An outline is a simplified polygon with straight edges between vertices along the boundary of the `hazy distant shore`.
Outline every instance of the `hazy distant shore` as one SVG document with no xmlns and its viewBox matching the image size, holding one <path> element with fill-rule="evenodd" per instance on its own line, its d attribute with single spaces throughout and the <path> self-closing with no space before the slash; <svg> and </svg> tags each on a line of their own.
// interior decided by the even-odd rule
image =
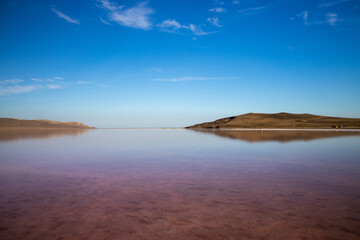
<svg viewBox="0 0 360 240">
<path fill-rule="evenodd" d="M 63 122 L 59 121 L 43 120 L 27 120 L 11 118 L 0 118 L 0 127 L 3 128 L 34 128 L 32 129 L 49 128 L 58 129 L 62 128 L 67 129 L 71 128 L 84 129 L 94 129 L 94 127 L 91 127 L 79 122 Z"/>
</svg>

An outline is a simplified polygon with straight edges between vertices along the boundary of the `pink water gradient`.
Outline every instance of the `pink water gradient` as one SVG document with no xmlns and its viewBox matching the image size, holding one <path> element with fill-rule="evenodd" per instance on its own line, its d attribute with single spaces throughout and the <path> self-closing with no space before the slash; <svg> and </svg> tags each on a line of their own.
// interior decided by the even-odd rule
<svg viewBox="0 0 360 240">
<path fill-rule="evenodd" d="M 324 139 L 305 142 L 297 141 L 289 143 L 271 142 L 252 143 L 184 130 L 92 130 L 79 135 L 66 135 L 43 139 L 23 139 L 0 142 L 0 239 L 360 239 L 360 229 L 360 137 L 356 136 Z"/>
</svg>

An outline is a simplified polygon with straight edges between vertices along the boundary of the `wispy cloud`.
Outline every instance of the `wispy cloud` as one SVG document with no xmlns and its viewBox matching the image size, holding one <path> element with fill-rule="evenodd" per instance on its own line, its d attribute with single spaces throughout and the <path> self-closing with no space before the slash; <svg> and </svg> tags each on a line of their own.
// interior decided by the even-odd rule
<svg viewBox="0 0 360 240">
<path fill-rule="evenodd" d="M 189 77 L 171 78 L 159 78 L 153 79 L 153 81 L 164 82 L 176 82 L 193 81 L 208 81 L 225 80 L 237 80 L 241 78 L 237 77 L 195 77 L 187 76 Z"/>
<path fill-rule="evenodd" d="M 165 20 L 161 23 L 156 26 L 162 31 L 173 33 L 177 30 L 181 28 L 184 28 L 184 26 L 182 25 L 174 19 L 169 19 Z"/>
<path fill-rule="evenodd" d="M 14 85 L 12 86 L 1 87 L 0 85 L 0 96 L 10 95 L 22 93 L 30 92 L 37 89 L 41 88 L 41 86 L 35 85 L 21 86 L 23 85 Z"/>
<path fill-rule="evenodd" d="M 202 27 L 201 25 L 197 25 L 191 24 L 190 23 L 189 28 L 195 35 L 202 36 L 211 34 L 215 33 L 215 31 L 211 32 L 207 32 L 203 31 Z"/>
<path fill-rule="evenodd" d="M 28 84 L 25 80 L 19 79 L 12 79 L 4 80 L 0 81 L 0 96 L 5 95 L 10 95 L 23 93 L 30 92 L 40 89 L 47 90 L 45 89 L 52 90 L 66 88 L 70 86 L 83 85 L 95 85 L 95 83 L 91 81 L 83 81 L 83 80 L 71 82 L 72 81 L 64 81 L 64 77 L 55 77 L 53 78 L 49 78 L 44 80 L 37 78 L 31 78 L 31 81 L 37 82 L 37 84 Z"/>
<path fill-rule="evenodd" d="M 178 31 L 176 30 L 185 29 L 190 30 L 193 34 L 198 35 L 198 36 L 211 34 L 216 32 L 207 32 L 203 31 L 202 26 L 200 25 L 191 24 L 187 25 L 183 25 L 178 22 L 174 19 L 168 19 L 159 24 L 157 24 L 157 27 L 162 31 L 173 33 L 175 33 Z"/>
<path fill-rule="evenodd" d="M 309 14 L 308 11 L 303 11 L 295 16 L 300 17 L 302 18 L 305 25 L 309 25 L 308 18 Z"/>
<path fill-rule="evenodd" d="M 111 2 L 107 0 L 99 0 L 100 4 L 101 2 L 101 7 L 102 7 L 108 10 L 113 11 L 118 10 L 124 8 L 124 6 L 123 5 L 119 5 L 113 2 Z"/>
<path fill-rule="evenodd" d="M 226 9 L 221 7 L 215 7 L 208 10 L 211 12 L 223 13 L 226 12 Z"/>
<path fill-rule="evenodd" d="M 338 14 L 331 12 L 326 13 L 323 19 L 319 20 L 311 21 L 309 19 L 309 13 L 308 11 L 304 11 L 296 15 L 299 17 L 303 19 L 303 23 L 306 25 L 313 25 L 328 24 L 332 26 L 336 26 L 339 22 L 343 22 L 345 20 L 338 17 Z"/>
<path fill-rule="evenodd" d="M 271 7 L 272 6 L 261 6 L 259 7 L 247 8 L 239 10 L 238 12 L 244 15 L 254 15 L 259 14 L 265 10 Z"/>
<path fill-rule="evenodd" d="M 103 23 L 107 25 L 111 25 L 111 24 L 103 19 L 104 18 L 99 17 L 99 20 Z"/>
<path fill-rule="evenodd" d="M 219 24 L 219 18 L 215 17 L 210 17 L 206 20 L 213 25 L 218 27 L 222 27 L 223 26 Z"/>
<path fill-rule="evenodd" d="M 53 7 L 51 10 L 59 17 L 65 20 L 70 23 L 79 24 L 80 24 L 79 20 L 75 19 L 72 18 L 59 11 Z"/>
<path fill-rule="evenodd" d="M 321 0 L 320 2 L 319 0 L 318 7 L 322 8 L 326 8 L 342 4 L 347 2 L 354 1 L 352 0 Z"/>
<path fill-rule="evenodd" d="M 336 24 L 339 20 L 338 19 L 338 15 L 334 13 L 327 13 L 326 16 L 326 20 L 330 25 L 335 26 Z"/>
<path fill-rule="evenodd" d="M 150 16 L 154 13 L 153 9 L 147 6 L 147 2 L 142 2 L 135 6 L 130 8 L 126 8 L 126 10 L 124 6 L 119 6 L 114 3 L 107 0 L 100 0 L 101 6 L 109 11 L 109 20 L 115 22 L 120 25 L 132 28 L 138 29 L 147 30 L 151 29 L 152 25 L 150 20 Z"/>
<path fill-rule="evenodd" d="M 231 3 L 234 5 L 239 5 L 240 3 L 240 1 L 238 0 L 233 0 Z"/>
<path fill-rule="evenodd" d="M 22 82 L 24 82 L 24 80 L 20 79 L 9 79 L 1 81 L 0 80 L 0 84 L 18 84 Z"/>
</svg>

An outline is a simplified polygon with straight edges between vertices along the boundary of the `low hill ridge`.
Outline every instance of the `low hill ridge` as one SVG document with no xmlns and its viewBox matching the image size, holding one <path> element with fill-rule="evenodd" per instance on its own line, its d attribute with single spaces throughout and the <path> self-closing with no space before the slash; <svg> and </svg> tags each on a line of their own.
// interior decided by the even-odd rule
<svg viewBox="0 0 360 240">
<path fill-rule="evenodd" d="M 324 129 L 340 127 L 343 128 L 360 128 L 360 119 L 356 118 L 345 118 L 335 117 L 321 116 L 310 114 L 297 114 L 282 112 L 278 113 L 269 113 L 271 114 L 263 113 L 251 113 L 219 119 L 215 121 L 192 125 L 186 128 L 195 129 L 227 128 L 231 129 L 234 128 L 282 128 L 286 129 L 307 128 L 324 128 Z"/>
<path fill-rule="evenodd" d="M 12 118 L 0 118 L 0 127 L 18 127 L 23 128 L 21 127 L 30 128 L 74 128 L 89 129 L 93 129 L 93 127 L 88 126 L 82 123 L 76 122 L 67 122 L 55 121 L 39 119 L 40 120 L 27 120 Z"/>
</svg>

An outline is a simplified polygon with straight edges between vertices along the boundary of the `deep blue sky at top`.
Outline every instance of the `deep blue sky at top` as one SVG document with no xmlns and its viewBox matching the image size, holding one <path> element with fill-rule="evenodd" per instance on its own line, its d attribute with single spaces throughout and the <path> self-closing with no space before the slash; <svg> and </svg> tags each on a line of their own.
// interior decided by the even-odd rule
<svg viewBox="0 0 360 240">
<path fill-rule="evenodd" d="M 352 117 L 360 117 L 360 0 L 354 0 L 200 0 L 151 0 L 147 1 L 67 0 L 5 0 L 0 2 L 0 116 L 33 119 L 42 118 L 69 121 L 80 121 L 98 127 L 143 127 L 182 126 L 223 117 L 251 112 L 277 112 L 281 111 Z"/>
</svg>

